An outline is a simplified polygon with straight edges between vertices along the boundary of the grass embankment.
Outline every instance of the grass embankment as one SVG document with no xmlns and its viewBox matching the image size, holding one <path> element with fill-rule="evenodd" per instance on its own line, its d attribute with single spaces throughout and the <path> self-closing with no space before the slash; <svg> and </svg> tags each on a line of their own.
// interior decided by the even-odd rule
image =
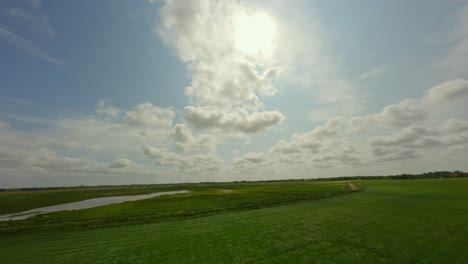
<svg viewBox="0 0 468 264">
<path fill-rule="evenodd" d="M 181 219 L 148 224 L 119 226 L 82 230 L 47 230 L 0 235 L 0 258 L 3 263 L 468 263 L 468 179 L 437 179 L 433 180 L 382 180 L 358 182 L 367 190 L 350 195 L 335 196 L 328 199 L 308 200 L 260 209 L 225 213 L 190 219 Z"/>
<path fill-rule="evenodd" d="M 352 191 L 350 186 L 341 182 L 313 183 L 309 182 L 280 182 L 275 183 L 248 183 L 226 184 L 199 184 L 177 185 L 179 189 L 191 190 L 192 193 L 162 196 L 134 202 L 129 202 L 84 210 L 74 211 L 66 211 L 49 214 L 41 215 L 22 221 L 16 221 L 0 222 L 0 232 L 12 232 L 39 229 L 78 228 L 108 226 L 120 224 L 157 222 L 174 219 L 196 217 L 232 211 L 237 211 L 261 208 L 308 199 L 319 199 Z M 43 199 L 50 204 L 59 194 L 64 194 L 67 199 L 76 199 L 80 197 L 75 189 L 70 194 L 65 191 L 57 193 L 44 192 L 44 196 L 40 197 L 40 192 L 28 193 L 29 197 L 17 201 L 19 208 L 29 207 L 33 204 L 37 204 L 37 199 Z M 167 191 L 170 187 L 159 188 L 155 187 L 147 188 L 141 187 L 130 187 L 126 193 L 123 188 L 110 190 L 102 189 L 108 194 L 128 195 L 143 192 Z M 100 193 L 96 190 L 89 190 L 83 189 L 81 197 L 91 197 L 95 194 Z M 15 194 L 9 194 L 9 198 L 24 195 L 20 192 Z"/>
</svg>

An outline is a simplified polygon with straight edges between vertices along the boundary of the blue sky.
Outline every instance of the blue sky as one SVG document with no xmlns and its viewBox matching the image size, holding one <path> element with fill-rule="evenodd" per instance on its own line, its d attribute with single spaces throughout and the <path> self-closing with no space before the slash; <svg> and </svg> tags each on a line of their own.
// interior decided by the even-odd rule
<svg viewBox="0 0 468 264">
<path fill-rule="evenodd" d="M 185 67 L 153 34 L 156 19 L 155 15 L 157 11 L 151 4 L 143 1 L 137 1 L 131 4 L 127 1 L 85 1 L 78 3 L 42 2 L 39 13 L 25 1 L 21 6 L 22 1 L 12 1 L 8 4 L 3 2 L 3 13 L 7 13 L 1 20 L 2 28 L 27 39 L 33 46 L 63 63 L 48 63 L 7 41 L 2 41 L 1 55 L 4 59 L 2 65 L 2 79 L 7 82 L 2 85 L 7 88 L 3 90 L 4 96 L 22 98 L 32 103 L 32 113 L 39 113 L 45 117 L 56 117 L 62 114 L 68 114 L 92 112 L 98 100 L 102 98 L 110 98 L 121 106 L 128 107 L 145 100 L 149 100 L 159 105 L 166 106 L 170 104 L 181 107 L 187 101 L 180 98 L 180 92 L 189 80 L 184 75 Z M 24 7 L 24 11 L 32 14 L 41 13 L 36 19 L 41 20 L 46 13 L 49 21 L 47 26 L 54 34 L 53 38 L 38 28 L 37 23 L 8 14 L 16 6 Z"/>
<path fill-rule="evenodd" d="M 259 1 L 217 1 L 213 0 L 181 1 L 80 1 L 12 0 L 0 2 L 0 187 L 179 182 L 271 179 L 353 175 L 366 175 L 422 172 L 432 170 L 467 170 L 468 138 L 468 112 L 463 106 L 468 99 L 468 72 L 466 67 L 468 43 L 468 1 Z"/>
</svg>

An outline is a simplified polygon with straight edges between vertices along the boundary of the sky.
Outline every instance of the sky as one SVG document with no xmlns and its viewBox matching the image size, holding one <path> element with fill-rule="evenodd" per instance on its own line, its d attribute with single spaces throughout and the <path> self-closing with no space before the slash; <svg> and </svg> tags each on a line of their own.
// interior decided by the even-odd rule
<svg viewBox="0 0 468 264">
<path fill-rule="evenodd" d="M 0 188 L 257 180 L 413 173 L 441 170 L 468 170 L 468 5 L 468 1 L 452 0 L 377 1 L 369 0 L 344 1 L 228 0 L 113 0 L 91 1 L 6 0 L 0 2 Z"/>
</svg>

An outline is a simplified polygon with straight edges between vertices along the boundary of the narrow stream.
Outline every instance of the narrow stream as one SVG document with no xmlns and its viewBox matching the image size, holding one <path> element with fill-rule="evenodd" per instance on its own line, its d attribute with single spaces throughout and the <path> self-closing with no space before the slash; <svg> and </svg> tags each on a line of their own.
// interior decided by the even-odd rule
<svg viewBox="0 0 468 264">
<path fill-rule="evenodd" d="M 0 215 L 0 221 L 17 220 L 21 220 L 29 218 L 33 216 L 41 214 L 45 214 L 53 212 L 75 210 L 79 210 L 91 208 L 113 204 L 121 203 L 129 201 L 134 201 L 146 199 L 164 195 L 180 194 L 185 193 L 189 193 L 192 191 L 183 190 L 179 191 L 174 191 L 160 192 L 148 194 L 139 195 L 123 196 L 116 196 L 96 198 L 84 200 L 82 201 L 69 203 L 37 208 L 22 212 L 3 215 Z"/>
</svg>

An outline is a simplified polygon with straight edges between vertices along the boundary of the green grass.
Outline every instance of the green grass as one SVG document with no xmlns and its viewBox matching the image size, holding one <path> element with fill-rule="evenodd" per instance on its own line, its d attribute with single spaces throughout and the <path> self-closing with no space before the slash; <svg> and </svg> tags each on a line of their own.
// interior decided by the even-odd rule
<svg viewBox="0 0 468 264">
<path fill-rule="evenodd" d="M 174 219 L 194 217 L 226 212 L 263 208 L 280 204 L 295 202 L 299 200 L 325 198 L 331 195 L 343 194 L 348 192 L 342 182 L 319 183 L 309 182 L 278 182 L 276 183 L 250 183 L 228 184 L 194 184 L 176 186 L 180 189 L 192 190 L 192 193 L 162 196 L 134 202 L 129 202 L 84 210 L 59 212 L 51 214 L 40 215 L 24 221 L 16 221 L 0 222 L 0 232 L 17 232 L 18 230 L 70 228 L 83 228 L 109 226 L 119 224 L 142 223 L 164 221 Z M 99 193 L 99 197 L 104 193 L 115 195 L 125 195 L 145 192 L 164 191 L 170 189 L 166 185 L 165 189 L 148 188 L 140 186 L 126 189 L 102 188 L 101 193 L 98 189 L 86 190 L 88 189 L 73 190 L 68 194 L 66 189 L 59 194 L 51 195 L 49 191 L 44 191 L 44 199 L 51 205 L 55 197 L 63 193 L 66 198 L 88 198 Z M 41 199 L 40 191 L 30 194 L 29 199 L 22 199 L 18 206 L 22 208 L 37 204 L 36 200 Z M 9 194 L 9 199 L 14 200 L 14 196 L 23 196 L 21 192 Z M 171 191 L 175 186 L 171 186 Z"/>
<path fill-rule="evenodd" d="M 61 226 L 57 228 L 28 230 L 13 234 L 6 233 L 0 234 L 0 259 L 2 263 L 468 263 L 468 179 L 438 179 L 434 180 L 380 180 L 360 182 L 365 191 L 342 195 L 334 195 L 324 199 L 298 199 L 294 202 L 271 204 L 267 207 L 253 210 L 219 212 L 213 215 L 184 219 L 175 219 L 150 223 L 78 230 Z M 299 183 L 281 186 L 272 183 L 270 192 L 275 198 L 283 197 L 280 190 L 290 188 L 287 192 L 294 199 L 294 188 L 305 193 L 307 188 L 302 189 Z M 170 200 L 169 196 L 164 199 L 155 199 L 151 203 L 164 204 Z M 207 201 L 226 194 L 219 193 L 202 200 Z M 204 197 L 201 193 L 199 197 L 193 195 L 194 200 Z M 258 194 L 252 189 L 248 196 Z M 305 185 L 314 190 L 314 185 Z M 226 200 L 236 200 L 234 196 Z M 183 199 L 179 196 L 172 199 Z M 202 193 L 210 192 L 205 189 Z"/>
</svg>

